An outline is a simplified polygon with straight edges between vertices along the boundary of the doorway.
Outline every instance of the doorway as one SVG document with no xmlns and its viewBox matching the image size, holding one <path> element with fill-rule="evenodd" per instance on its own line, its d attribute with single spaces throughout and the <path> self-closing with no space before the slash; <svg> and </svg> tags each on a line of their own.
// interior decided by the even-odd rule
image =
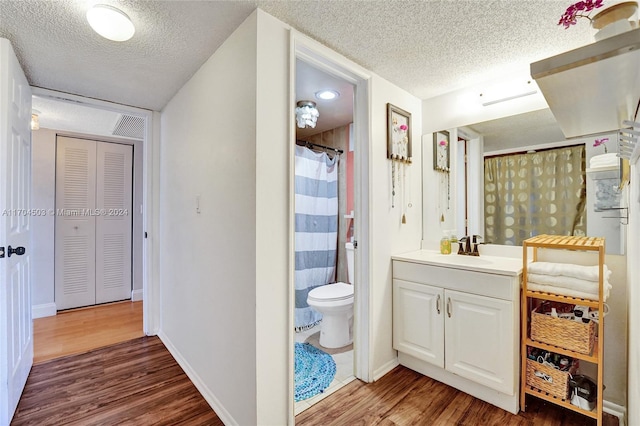
<svg viewBox="0 0 640 426">
<path fill-rule="evenodd" d="M 335 238 L 337 258 L 335 275 L 327 284 L 338 282 L 351 282 L 353 289 L 352 350 L 347 346 L 335 348 L 324 347 L 316 337 L 321 336 L 322 325 L 295 333 L 295 307 L 291 311 L 292 336 L 291 343 L 310 343 L 342 363 L 340 371 L 322 393 L 307 400 L 303 399 L 295 403 L 294 414 L 299 413 L 354 378 L 370 382 L 369 359 L 369 348 L 368 229 L 368 134 L 368 76 L 361 74 L 359 68 L 345 59 L 323 49 L 312 41 L 302 38 L 295 39 L 295 54 L 292 65 L 294 80 L 292 84 L 292 113 L 299 101 L 311 101 L 319 107 L 319 116 L 315 127 L 292 131 L 292 158 L 302 148 L 307 148 L 313 153 L 327 155 L 331 161 L 335 156 L 345 175 L 343 186 L 343 205 L 339 206 Z M 349 116 L 344 122 L 325 125 L 335 119 L 337 108 L 322 103 L 322 96 L 319 92 L 324 89 L 338 92 L 338 96 L 348 101 Z M 347 243 L 353 244 L 353 278 L 348 277 Z M 292 186 L 292 217 L 296 217 L 297 194 Z M 298 258 L 300 242 L 295 236 L 292 251 L 296 252 L 293 258 Z M 292 306 L 303 292 L 292 290 Z M 295 380 L 292 376 L 292 399 L 298 399 L 295 395 Z M 304 76 L 310 72 L 313 77 L 305 82 Z M 296 362 L 294 353 L 291 368 L 292 373 Z M 296 173 L 295 166 L 291 173 L 294 182 Z M 295 232 L 296 226 L 292 222 L 291 233 Z M 292 289 L 297 287 L 293 277 Z M 293 270 L 292 277 L 296 276 L 297 271 Z M 349 351 L 349 360 L 344 359 Z"/>
</svg>

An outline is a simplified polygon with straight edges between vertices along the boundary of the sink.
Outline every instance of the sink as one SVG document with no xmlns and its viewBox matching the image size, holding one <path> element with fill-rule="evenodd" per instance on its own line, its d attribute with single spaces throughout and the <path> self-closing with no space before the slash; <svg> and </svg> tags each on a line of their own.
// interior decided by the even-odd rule
<svg viewBox="0 0 640 426">
<path fill-rule="evenodd" d="M 453 264 L 458 265 L 488 265 L 494 263 L 490 260 L 488 260 L 481 257 L 475 256 L 461 255 L 451 254 L 449 255 L 436 255 L 433 257 L 437 257 L 437 260 L 443 263 Z"/>
</svg>

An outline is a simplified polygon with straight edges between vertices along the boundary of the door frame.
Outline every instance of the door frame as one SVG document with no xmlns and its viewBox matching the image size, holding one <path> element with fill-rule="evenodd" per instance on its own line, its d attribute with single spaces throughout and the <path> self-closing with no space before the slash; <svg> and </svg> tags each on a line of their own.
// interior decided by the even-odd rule
<svg viewBox="0 0 640 426">
<path fill-rule="evenodd" d="M 295 339 L 294 322 L 295 290 L 294 281 L 295 257 L 293 239 L 295 228 L 294 194 L 295 128 L 295 92 L 296 60 L 301 60 L 327 73 L 344 80 L 354 85 L 354 120 L 353 125 L 354 147 L 354 232 L 357 245 L 354 255 L 354 374 L 358 379 L 368 382 L 373 380 L 372 364 L 370 345 L 372 340 L 371 331 L 371 299 L 369 290 L 371 257 L 370 243 L 371 223 L 369 218 L 370 194 L 370 154 L 371 149 L 370 110 L 369 96 L 371 84 L 371 74 L 363 68 L 312 39 L 292 29 L 290 43 L 290 117 L 289 129 L 290 133 L 290 189 L 290 244 L 289 321 L 288 331 L 289 335 L 290 358 L 289 362 L 291 415 L 293 415 L 294 385 L 294 360 L 293 351 Z M 291 425 L 296 421 L 292 418 Z"/>
<path fill-rule="evenodd" d="M 138 116 L 145 119 L 145 133 L 142 143 L 142 225 L 144 237 L 142 247 L 143 322 L 143 330 L 146 335 L 156 335 L 160 325 L 160 317 L 159 274 L 158 270 L 159 262 L 159 243 L 157 237 L 159 230 L 159 166 L 160 162 L 159 153 L 160 134 L 159 113 L 148 110 L 46 89 L 33 87 L 32 95 L 58 101 L 84 105 L 89 107 Z M 115 141 L 108 137 L 90 135 L 91 138 L 103 139 L 108 142 Z M 78 137 L 78 135 L 71 132 L 61 132 L 61 134 Z M 122 139 L 118 139 L 118 143 L 122 143 Z"/>
</svg>

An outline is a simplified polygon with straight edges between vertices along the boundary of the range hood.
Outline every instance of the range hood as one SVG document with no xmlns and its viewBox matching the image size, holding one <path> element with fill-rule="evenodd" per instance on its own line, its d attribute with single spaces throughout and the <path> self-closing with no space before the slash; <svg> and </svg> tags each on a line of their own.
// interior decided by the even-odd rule
<svg viewBox="0 0 640 426">
<path fill-rule="evenodd" d="M 536 81 L 560 127 L 564 134 L 568 138 L 618 130 L 626 126 L 623 121 L 634 121 L 640 99 L 640 29 L 635 29 L 553 57 L 533 63 L 530 67 L 531 75 Z"/>
</svg>

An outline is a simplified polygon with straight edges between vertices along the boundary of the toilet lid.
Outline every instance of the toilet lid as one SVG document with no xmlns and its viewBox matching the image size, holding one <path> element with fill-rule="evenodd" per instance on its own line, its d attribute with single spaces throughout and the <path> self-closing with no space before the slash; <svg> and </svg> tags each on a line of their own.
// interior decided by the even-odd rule
<svg viewBox="0 0 640 426">
<path fill-rule="evenodd" d="M 311 299 L 321 301 L 331 301 L 344 300 L 353 297 L 353 286 L 351 285 L 340 282 L 331 284 L 315 288 L 308 294 L 308 298 Z"/>
</svg>

